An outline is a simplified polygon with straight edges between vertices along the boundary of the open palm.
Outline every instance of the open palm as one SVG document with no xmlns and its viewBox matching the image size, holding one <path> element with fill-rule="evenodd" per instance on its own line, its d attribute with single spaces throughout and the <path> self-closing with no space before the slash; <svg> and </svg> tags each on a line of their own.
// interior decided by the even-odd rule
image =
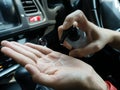
<svg viewBox="0 0 120 90">
<path fill-rule="evenodd" d="M 3 47 L 4 46 L 1 50 L 3 53 L 12 58 L 17 62 L 21 64 L 21 65 L 26 67 L 26 68 L 31 74 L 34 81 L 40 84 L 43 84 L 53 88 L 57 90 L 78 90 L 82 89 L 87 90 L 88 87 L 89 89 L 89 85 L 91 82 L 91 78 L 90 80 L 86 79 L 92 74 L 96 74 L 91 67 L 91 66 L 85 63 L 80 60 L 74 58 L 63 54 L 58 52 L 56 52 L 46 47 L 29 43 L 28 43 L 24 45 L 14 42 L 3 41 L 3 42 L 1 43 Z M 96 79 L 98 77 L 97 75 Z"/>
</svg>

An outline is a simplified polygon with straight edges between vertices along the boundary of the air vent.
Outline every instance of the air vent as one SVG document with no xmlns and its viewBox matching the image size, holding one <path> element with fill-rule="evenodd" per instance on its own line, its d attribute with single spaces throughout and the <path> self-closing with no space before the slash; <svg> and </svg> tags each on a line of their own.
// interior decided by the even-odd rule
<svg viewBox="0 0 120 90">
<path fill-rule="evenodd" d="M 34 13 L 38 11 L 38 10 L 33 0 L 21 0 L 22 2 L 22 4 L 26 14 Z"/>
</svg>

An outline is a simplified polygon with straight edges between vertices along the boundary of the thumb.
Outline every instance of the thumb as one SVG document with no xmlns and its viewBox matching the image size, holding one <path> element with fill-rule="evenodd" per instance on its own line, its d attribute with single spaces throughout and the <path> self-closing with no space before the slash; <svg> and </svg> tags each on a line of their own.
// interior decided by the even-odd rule
<svg viewBox="0 0 120 90">
<path fill-rule="evenodd" d="M 79 58 L 84 57 L 85 57 L 91 54 L 93 54 L 102 49 L 103 47 L 104 46 L 98 43 L 101 43 L 97 41 L 92 43 L 91 43 L 86 46 L 83 48 L 74 49 L 69 52 L 69 55 L 75 57 L 81 57 Z"/>
<path fill-rule="evenodd" d="M 53 76 L 54 77 L 53 75 L 49 75 L 41 72 L 40 71 L 37 66 L 35 66 L 31 64 L 27 64 L 25 67 L 27 70 L 32 76 L 33 82 L 34 80 L 37 84 L 38 83 L 48 86 L 52 86 L 52 85 L 54 82 Z"/>
</svg>

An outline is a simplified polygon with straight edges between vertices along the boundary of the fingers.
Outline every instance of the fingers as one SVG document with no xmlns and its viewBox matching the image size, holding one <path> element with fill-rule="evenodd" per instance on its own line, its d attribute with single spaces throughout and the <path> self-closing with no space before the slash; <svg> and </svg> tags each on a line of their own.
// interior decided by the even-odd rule
<svg viewBox="0 0 120 90">
<path fill-rule="evenodd" d="M 88 21 L 86 17 L 82 11 L 80 10 L 76 10 L 76 11 L 70 14 L 66 17 L 64 22 L 63 25 L 63 30 L 65 30 L 69 28 L 73 25 L 77 25 L 80 29 L 82 29 L 86 28 L 86 25 Z"/>
<path fill-rule="evenodd" d="M 63 30 L 63 26 L 62 25 L 58 27 L 58 35 L 60 41 L 64 28 Z"/>
<path fill-rule="evenodd" d="M 37 45 L 30 43 L 26 43 L 25 45 L 37 50 L 46 55 L 52 52 L 53 50 L 50 49 L 44 46 Z"/>
<path fill-rule="evenodd" d="M 58 35 L 60 41 L 61 39 L 61 38 L 63 31 L 63 26 L 62 25 L 58 27 Z M 63 46 L 70 50 L 72 49 L 72 47 L 68 42 L 64 41 L 63 44 Z"/>
<path fill-rule="evenodd" d="M 82 28 L 82 27 L 87 25 L 84 23 L 87 23 L 87 19 L 86 18 L 82 12 L 83 11 L 77 10 L 76 11 L 68 15 L 65 19 L 63 25 L 61 25 L 58 29 L 59 38 L 60 40 L 63 30 L 67 30 L 69 28 L 73 25 L 80 27 L 78 28 Z"/>
<path fill-rule="evenodd" d="M 71 50 L 73 47 L 66 41 L 65 40 L 63 44 L 64 46 L 65 47 L 69 50 Z"/>
<path fill-rule="evenodd" d="M 1 53 L 2 52 L 8 56 L 14 59 L 15 61 L 23 66 L 24 66 L 29 63 L 34 65 L 35 63 L 32 59 L 26 56 L 25 56 L 22 54 L 18 52 L 17 52 L 14 50 L 8 47 L 2 47 L 1 49 Z"/>
<path fill-rule="evenodd" d="M 37 50 L 27 46 L 26 45 L 22 45 L 18 43 L 14 42 L 11 42 L 14 44 L 28 51 L 33 53 L 34 54 L 38 57 L 41 57 L 45 55 L 43 54 Z"/>
<path fill-rule="evenodd" d="M 89 24 L 88 26 L 88 21 L 84 14 L 81 10 L 76 10 L 76 11 L 68 15 L 65 19 L 63 25 L 59 26 L 58 31 L 59 40 L 60 40 L 64 30 L 66 30 L 72 26 L 73 25 L 79 27 L 79 28 L 87 33 L 87 32 L 89 29 L 88 30 Z M 69 43 L 65 42 L 63 42 L 63 45 L 70 50 L 72 47 Z"/>
<path fill-rule="evenodd" d="M 21 54 L 25 56 L 30 58 L 36 62 L 36 60 L 40 57 L 38 57 L 33 53 L 29 51 L 28 52 L 28 47 L 27 49 L 22 47 L 25 47 L 19 44 L 15 44 L 15 42 L 2 41 L 1 44 L 3 46 L 8 47 Z"/>
<path fill-rule="evenodd" d="M 24 65 L 32 62 L 33 64 L 33 62 L 36 63 L 39 59 L 39 58 L 43 57 L 48 54 L 52 52 L 52 50 L 46 47 L 41 46 L 29 43 L 28 43 L 25 45 L 20 44 L 16 42 L 14 42 L 2 41 L 1 44 L 3 46 L 1 50 L 3 53 L 12 58 L 16 60 L 16 61 L 24 66 Z"/>
<path fill-rule="evenodd" d="M 105 46 L 100 43 L 102 42 L 96 41 L 94 42 L 89 44 L 83 48 L 75 49 L 71 51 L 70 51 L 69 55 L 75 57 L 85 57 L 89 55 L 93 54 L 100 50 Z"/>
</svg>

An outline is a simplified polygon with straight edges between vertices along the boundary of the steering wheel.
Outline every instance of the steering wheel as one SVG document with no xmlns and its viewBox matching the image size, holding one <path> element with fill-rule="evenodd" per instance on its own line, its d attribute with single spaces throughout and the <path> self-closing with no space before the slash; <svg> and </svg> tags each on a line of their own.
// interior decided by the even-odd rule
<svg viewBox="0 0 120 90">
<path fill-rule="evenodd" d="M 100 8 L 99 6 L 100 10 L 99 8 L 101 16 L 100 17 L 100 21 L 103 27 L 105 28 L 109 28 L 110 29 L 119 31 L 120 29 L 120 1 L 118 0 L 99 0 Z"/>
<path fill-rule="evenodd" d="M 108 28 L 112 30 L 116 30 L 120 31 L 120 1 L 118 0 L 67 0 L 67 2 L 65 4 L 71 8 L 69 9 L 74 9 L 72 10 L 79 8 L 77 9 L 82 9 L 86 15 L 88 19 L 96 24 L 101 27 Z"/>
</svg>

